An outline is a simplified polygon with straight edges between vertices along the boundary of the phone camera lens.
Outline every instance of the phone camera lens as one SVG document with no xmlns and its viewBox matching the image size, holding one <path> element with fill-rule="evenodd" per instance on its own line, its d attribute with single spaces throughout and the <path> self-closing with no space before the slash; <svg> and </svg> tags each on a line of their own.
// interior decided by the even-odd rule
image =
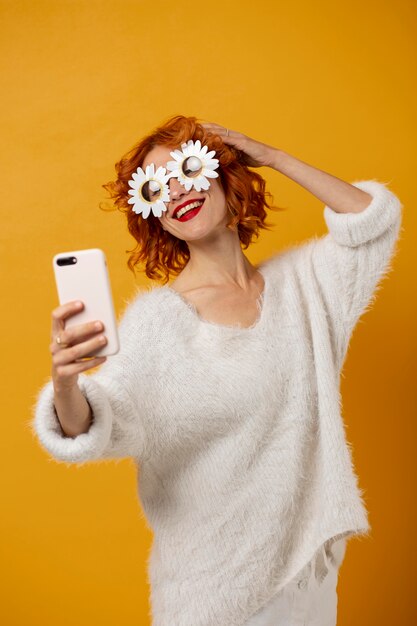
<svg viewBox="0 0 417 626">
<path fill-rule="evenodd" d="M 77 258 L 74 256 L 70 256 L 66 257 L 61 257 L 57 259 L 57 265 L 59 266 L 63 266 L 72 265 L 77 263 Z"/>
</svg>

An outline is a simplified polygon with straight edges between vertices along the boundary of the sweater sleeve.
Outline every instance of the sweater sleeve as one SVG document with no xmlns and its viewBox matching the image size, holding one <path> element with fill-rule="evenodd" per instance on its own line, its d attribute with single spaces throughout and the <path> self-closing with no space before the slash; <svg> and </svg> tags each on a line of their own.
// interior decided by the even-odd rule
<svg viewBox="0 0 417 626">
<path fill-rule="evenodd" d="M 131 303 L 118 326 L 120 343 L 120 351 L 115 355 L 109 356 L 104 364 L 93 374 L 79 374 L 78 385 L 90 406 L 93 414 L 93 421 L 88 431 L 75 437 L 68 437 L 64 435 L 54 407 L 54 391 L 52 381 L 47 382 L 38 394 L 34 409 L 34 418 L 32 422 L 32 429 L 42 445 L 55 459 L 71 463 L 76 463 L 107 458 L 132 457 L 139 461 L 146 453 L 147 442 L 140 402 L 141 388 L 140 377 L 135 377 L 134 356 L 141 347 L 141 329 L 136 319 L 135 308 Z"/>
<path fill-rule="evenodd" d="M 314 239 L 307 245 L 308 269 L 315 294 L 324 304 L 328 317 L 328 323 L 334 339 L 337 361 L 340 368 L 343 364 L 351 335 L 360 317 L 372 306 L 382 278 L 387 275 L 392 268 L 392 262 L 401 228 L 402 212 L 402 203 L 388 188 L 385 184 L 372 180 L 351 183 L 372 196 L 371 203 L 360 213 L 337 213 L 328 206 L 324 207 L 324 218 L 329 232 L 322 237 Z"/>
</svg>

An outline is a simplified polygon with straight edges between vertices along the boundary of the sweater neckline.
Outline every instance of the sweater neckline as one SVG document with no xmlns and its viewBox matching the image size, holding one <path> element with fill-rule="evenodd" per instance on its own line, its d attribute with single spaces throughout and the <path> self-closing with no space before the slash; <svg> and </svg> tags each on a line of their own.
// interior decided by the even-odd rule
<svg viewBox="0 0 417 626">
<path fill-rule="evenodd" d="M 198 312 L 194 305 L 183 297 L 179 292 L 167 285 L 163 288 L 168 293 L 187 309 L 188 309 L 201 328 L 218 332 L 229 332 L 250 333 L 259 329 L 263 323 L 265 316 L 265 310 L 269 289 L 269 279 L 265 267 L 266 263 L 264 262 L 258 265 L 257 270 L 262 276 L 264 280 L 264 287 L 262 292 L 257 299 L 256 303 L 259 311 L 258 317 L 252 325 L 248 327 L 244 327 L 237 324 L 231 325 L 221 324 L 204 319 Z"/>
</svg>

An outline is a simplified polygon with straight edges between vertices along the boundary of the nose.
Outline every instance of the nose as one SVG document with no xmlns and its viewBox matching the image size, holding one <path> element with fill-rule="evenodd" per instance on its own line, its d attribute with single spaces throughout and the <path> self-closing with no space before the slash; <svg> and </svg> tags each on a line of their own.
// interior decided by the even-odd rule
<svg viewBox="0 0 417 626">
<path fill-rule="evenodd" d="M 170 197 L 171 201 L 173 200 L 177 200 L 183 196 L 189 193 L 185 188 L 178 180 L 177 178 L 173 177 L 168 181 L 168 182 L 170 193 Z"/>
</svg>

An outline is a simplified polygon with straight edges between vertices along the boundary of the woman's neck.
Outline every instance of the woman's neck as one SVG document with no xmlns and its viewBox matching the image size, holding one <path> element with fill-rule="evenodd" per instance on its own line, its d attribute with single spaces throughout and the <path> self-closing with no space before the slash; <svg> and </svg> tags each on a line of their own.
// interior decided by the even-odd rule
<svg viewBox="0 0 417 626">
<path fill-rule="evenodd" d="M 239 287 L 245 290 L 249 287 L 257 268 L 253 266 L 243 253 L 237 233 L 229 231 L 220 237 L 214 237 L 210 240 L 187 242 L 190 252 L 190 258 L 187 264 L 175 281 L 177 288 L 185 291 L 206 286 L 222 286 Z"/>
</svg>

